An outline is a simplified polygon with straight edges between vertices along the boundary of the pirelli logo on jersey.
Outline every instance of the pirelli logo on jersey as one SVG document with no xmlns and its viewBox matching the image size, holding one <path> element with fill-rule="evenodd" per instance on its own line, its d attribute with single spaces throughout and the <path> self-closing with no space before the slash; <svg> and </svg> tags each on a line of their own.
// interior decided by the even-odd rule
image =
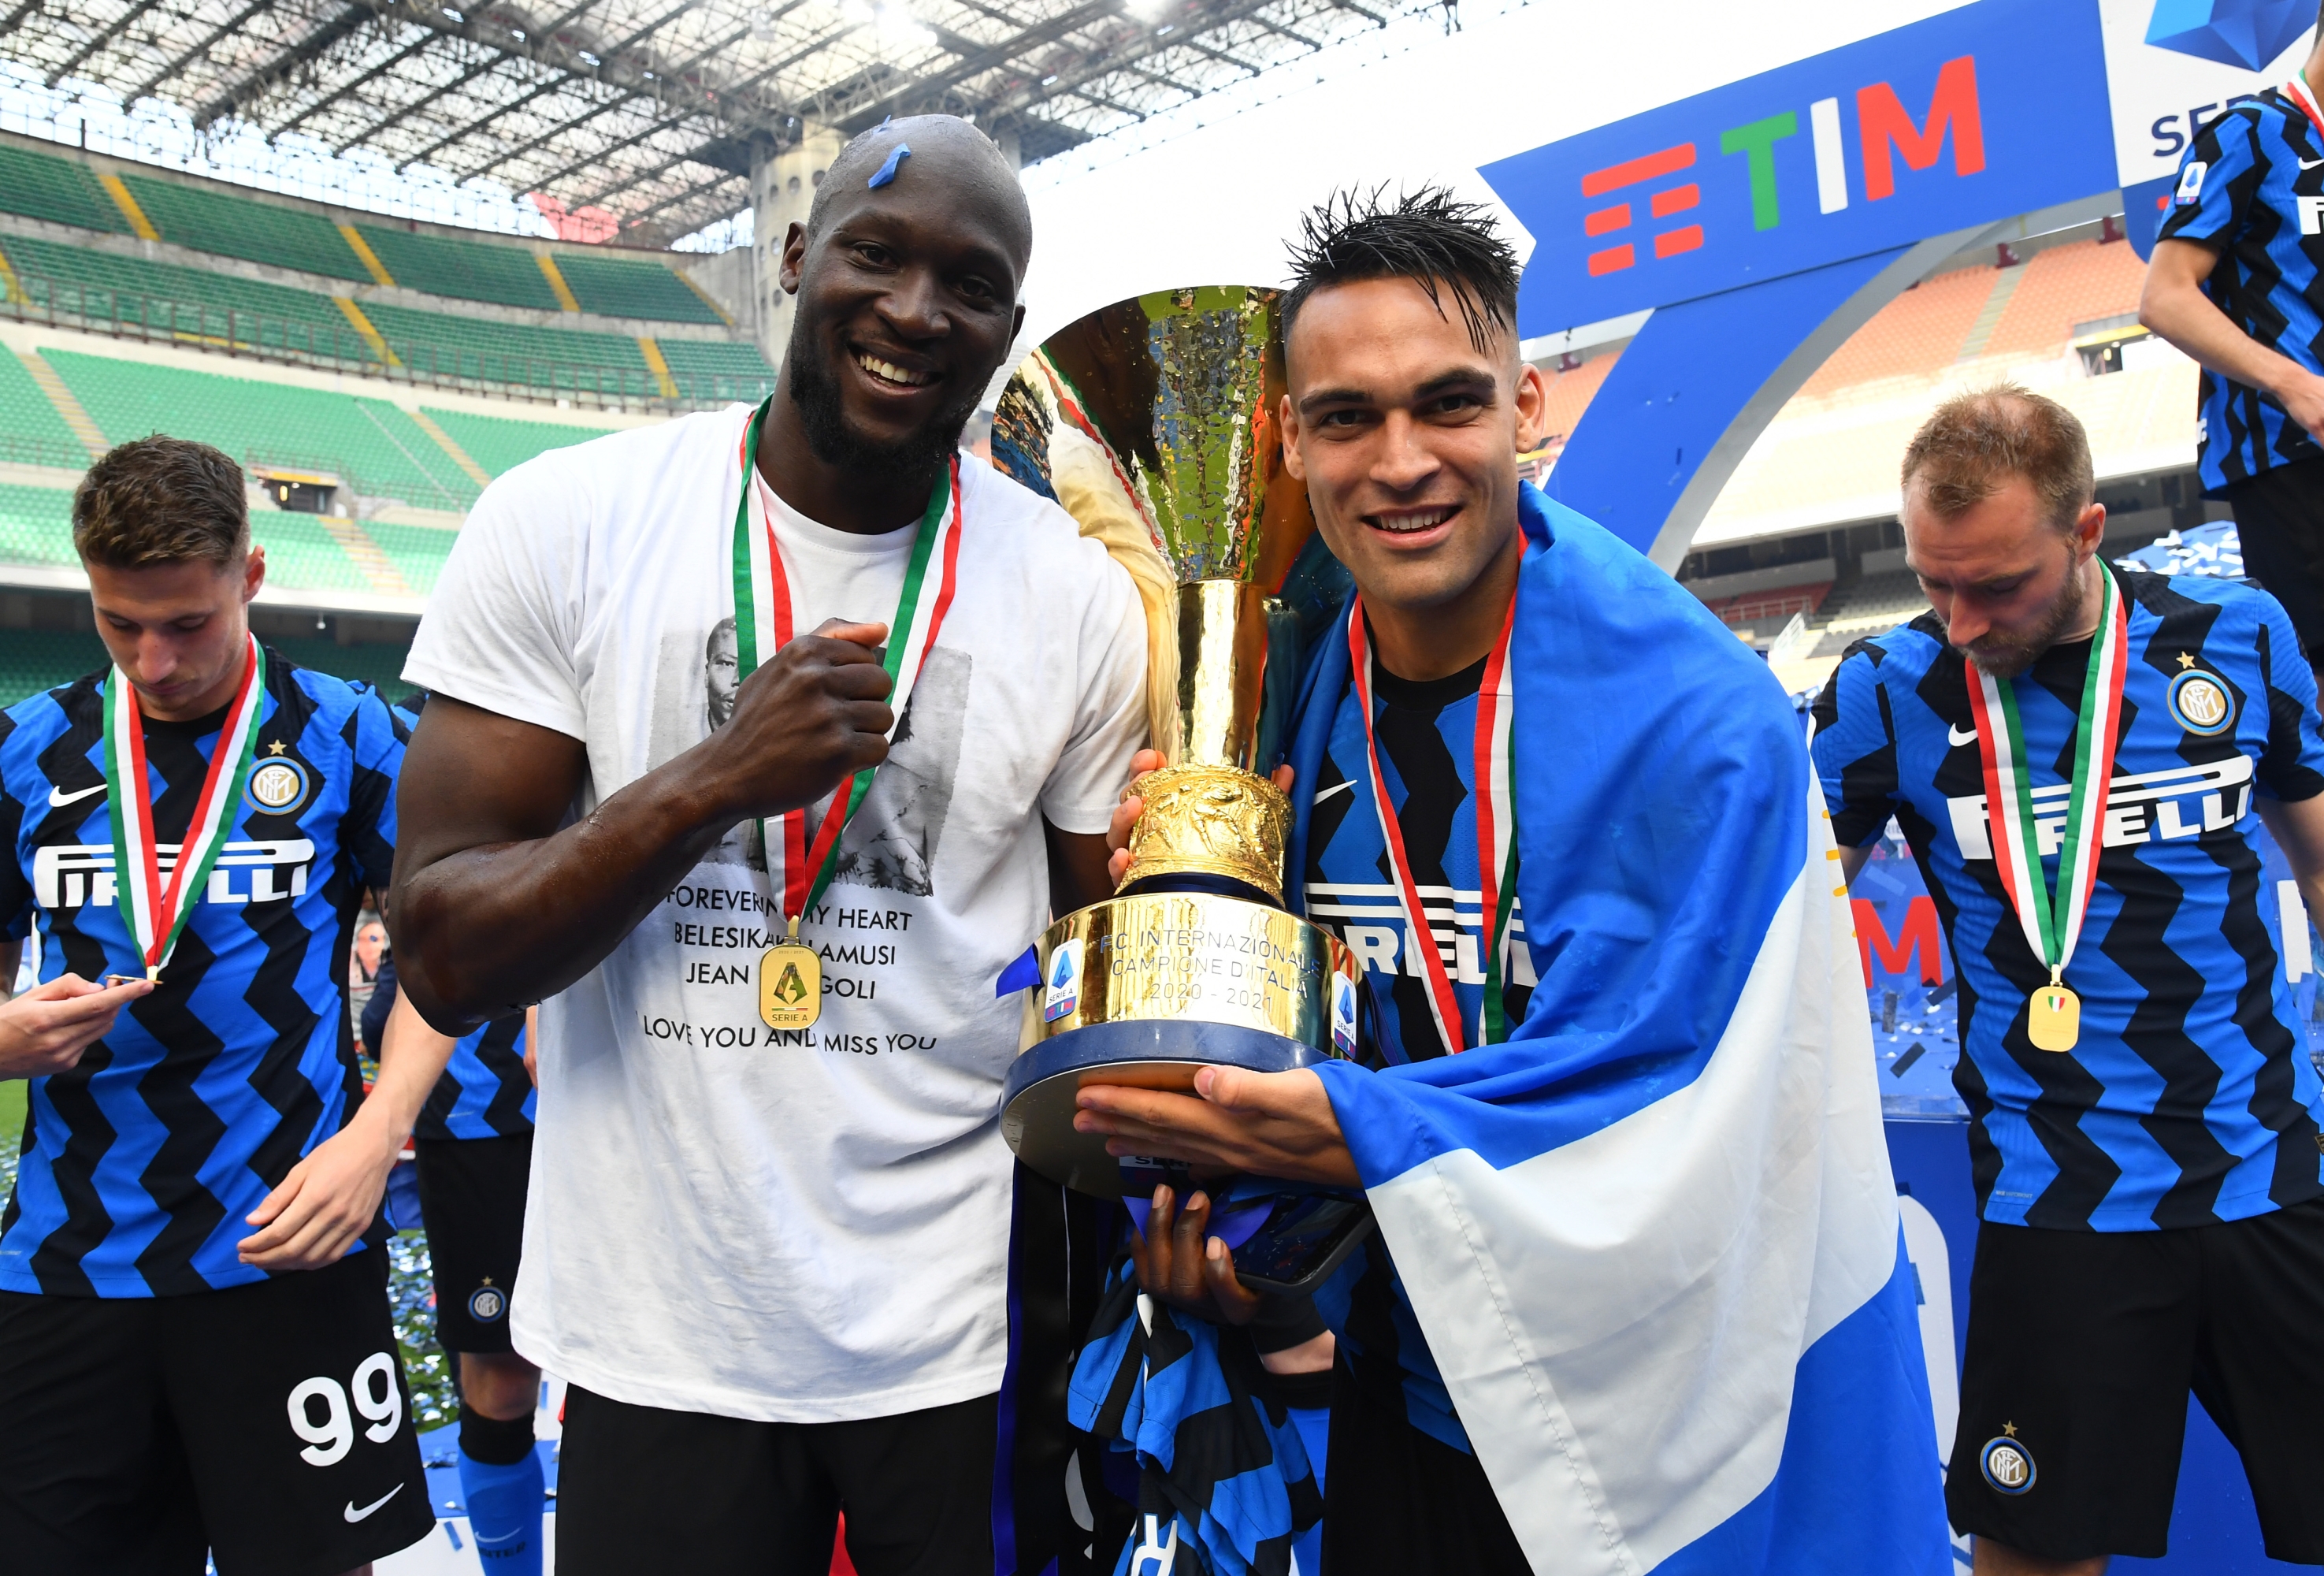
<svg viewBox="0 0 2324 1576">
<path fill-rule="evenodd" d="M 2235 827 L 2250 811 L 2254 765 L 2249 756 L 2238 754 L 2218 762 L 2115 776 L 2109 785 L 2102 846 L 2117 847 L 2194 838 Z M 1948 799 L 1952 830 L 1963 859 L 1992 859 L 1986 797 L 1979 794 Z M 2059 853 L 2070 796 L 2070 785 L 2060 784 L 2032 790 L 2039 854 L 2045 857 Z"/>
<path fill-rule="evenodd" d="M 1307 916 L 1336 932 L 1370 972 L 1426 977 L 1420 952 L 1406 945 L 1406 926 L 1397 889 L 1390 885 L 1311 883 L 1307 888 Z M 1457 890 L 1449 886 L 1422 885 L 1417 888 L 1437 951 L 1456 983 L 1481 986 L 1486 980 L 1481 949 L 1481 893 L 1477 889 Z M 1525 935 L 1521 904 L 1512 897 L 1511 944 L 1504 962 L 1506 980 L 1528 988 L 1537 984 Z"/>
<path fill-rule="evenodd" d="M 235 905 L 294 898 L 305 895 L 317 848 L 310 839 L 226 842 L 198 901 L 209 904 Z M 46 909 L 75 909 L 92 903 L 103 907 L 114 904 L 117 898 L 115 853 L 110 845 L 44 845 L 34 851 L 33 884 L 36 904 Z M 176 867 L 180 845 L 158 845 L 157 855 L 164 876 Z"/>
</svg>

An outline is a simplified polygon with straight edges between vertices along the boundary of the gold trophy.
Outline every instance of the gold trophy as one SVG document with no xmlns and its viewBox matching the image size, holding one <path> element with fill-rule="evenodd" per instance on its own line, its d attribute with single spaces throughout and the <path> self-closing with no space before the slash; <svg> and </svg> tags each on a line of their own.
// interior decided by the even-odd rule
<svg viewBox="0 0 2324 1576">
<path fill-rule="evenodd" d="M 1124 1184 L 1102 1137 L 1073 1130 L 1076 1090 L 1092 1081 L 1186 1090 L 1204 1064 L 1279 1071 L 1357 1053 L 1360 964 L 1335 937 L 1281 907 L 1289 804 L 1259 770 L 1277 759 L 1298 671 L 1297 621 L 1274 599 L 1314 527 L 1303 487 L 1283 474 L 1277 413 L 1285 387 L 1277 291 L 1231 285 L 1159 292 L 1103 308 L 1050 338 L 1012 376 L 994 416 L 994 464 L 1054 496 L 1131 571 L 1147 606 L 1152 743 L 1167 763 L 1133 784 L 1146 804 L 1130 845 L 1132 861 L 1115 896 L 1057 921 L 1036 942 L 1039 982 L 1028 989 L 1020 1051 L 1004 1080 L 1002 1136 L 1034 1170 L 1084 1192 L 1117 1197 Z"/>
</svg>

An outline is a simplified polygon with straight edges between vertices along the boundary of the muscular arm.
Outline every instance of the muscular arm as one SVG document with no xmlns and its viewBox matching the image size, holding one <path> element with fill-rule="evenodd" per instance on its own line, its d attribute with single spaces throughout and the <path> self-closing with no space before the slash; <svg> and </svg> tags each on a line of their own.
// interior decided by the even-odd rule
<svg viewBox="0 0 2324 1576">
<path fill-rule="evenodd" d="M 2218 375 L 2276 395 L 2294 419 L 2320 441 L 2324 441 L 2324 381 L 2289 358 L 2247 336 L 2213 303 L 2201 288 L 2218 261 L 2218 253 L 2197 242 L 2172 239 L 2156 244 L 2139 305 L 2139 322 Z"/>
<path fill-rule="evenodd" d="M 568 737 L 439 696 L 425 710 L 401 767 L 398 804 L 400 837 L 390 908 L 401 989 L 429 1024 L 457 1034 L 569 987 L 609 954 L 734 824 L 747 817 L 777 815 L 816 802 L 847 773 L 876 765 L 886 755 L 888 677 L 872 652 L 885 627 L 833 623 L 791 642 L 742 685 L 732 720 L 703 742 L 603 801 L 587 818 L 559 829 L 586 771 L 583 744 Z"/>
<path fill-rule="evenodd" d="M 2324 794 L 2291 803 L 2260 797 L 2255 802 L 2261 819 L 2290 864 L 2310 916 L 2324 922 Z"/>
<path fill-rule="evenodd" d="M 1111 896 L 1114 885 L 1108 874 L 1109 847 L 1105 833 L 1082 834 L 1064 832 L 1044 819 L 1043 829 L 1048 855 L 1052 913 L 1058 918 Z"/>
</svg>

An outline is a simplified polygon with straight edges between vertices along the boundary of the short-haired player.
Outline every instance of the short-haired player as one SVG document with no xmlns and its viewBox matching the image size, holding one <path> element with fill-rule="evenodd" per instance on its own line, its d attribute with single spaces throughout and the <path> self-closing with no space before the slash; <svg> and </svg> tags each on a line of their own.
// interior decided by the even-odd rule
<svg viewBox="0 0 2324 1576">
<path fill-rule="evenodd" d="M 108 667 L 10 707 L 0 719 L 0 972 L 14 976 L 21 938 L 38 928 L 43 982 L 0 1012 L 0 1076 L 28 1077 L 30 1117 L 14 1197 L 0 1225 L 0 1542 L 9 1571 L 69 1576 L 98 1570 L 198 1576 L 213 1555 L 220 1576 L 332 1576 L 406 1546 L 433 1528 L 386 1293 L 379 1208 L 386 1177 L 450 1045 L 408 1011 L 392 1024 L 371 1095 L 361 1085 L 345 994 L 350 939 L 364 891 L 387 885 L 397 833 L 393 795 L 407 722 L 368 687 L 294 666 L 252 636 L 246 612 L 264 577 L 264 552 L 250 542 L 244 475 L 216 449 L 159 435 L 117 447 L 92 466 L 74 496 L 73 528 Z"/>
<path fill-rule="evenodd" d="M 2283 967 L 2282 910 L 2262 876 L 2258 828 L 2271 830 L 2312 912 L 2324 898 L 2324 747 L 2312 676 L 2283 605 L 2255 588 L 2108 567 L 2084 429 L 2071 413 L 2048 398 L 2009 385 L 1948 399 L 1912 440 L 1902 467 L 1905 552 L 1933 610 L 1850 648 L 1814 706 L 1813 756 L 1850 880 L 1895 821 L 1937 902 L 1959 976 L 1961 1093 L 1979 1211 L 1959 1417 L 1945 1491 L 1952 1526 L 1975 1536 L 1978 1576 L 2095 1576 L 2113 1555 L 2163 1555 L 2190 1389 L 2240 1449 L 2271 1557 L 2301 1565 L 2324 1562 L 2323 1454 L 2312 1422 L 2324 1399 L 2324 1358 L 2310 1334 L 2324 1321 L 2324 1098 Z"/>
</svg>

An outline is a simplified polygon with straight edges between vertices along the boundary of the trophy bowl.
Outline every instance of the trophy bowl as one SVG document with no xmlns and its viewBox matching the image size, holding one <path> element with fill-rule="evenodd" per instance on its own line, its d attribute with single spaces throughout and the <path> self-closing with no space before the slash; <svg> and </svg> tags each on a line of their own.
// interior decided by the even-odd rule
<svg viewBox="0 0 2324 1576">
<path fill-rule="evenodd" d="M 1303 487 L 1283 474 L 1277 411 L 1285 389 L 1277 291 L 1215 285 L 1157 292 L 1098 310 L 1051 337 L 1012 376 L 994 413 L 994 465 L 1059 502 L 1130 570 L 1146 605 L 1150 737 L 1167 764 L 1132 784 L 1146 804 L 1130 842 L 1132 860 L 1115 895 L 1055 922 L 1034 946 L 1038 982 L 1027 991 L 1019 1052 L 1003 1080 L 1003 1139 L 1035 1171 L 1084 1192 L 1119 1197 L 1125 1184 L 1103 1137 L 1073 1130 L 1076 1092 L 1093 1081 L 1185 1091 L 1204 1064 L 1277 1072 L 1358 1053 L 1360 964 L 1335 937 L 1281 906 L 1289 804 L 1260 771 L 1277 759 L 1300 665 L 1298 621 L 1276 598 L 1314 529 Z"/>
</svg>

